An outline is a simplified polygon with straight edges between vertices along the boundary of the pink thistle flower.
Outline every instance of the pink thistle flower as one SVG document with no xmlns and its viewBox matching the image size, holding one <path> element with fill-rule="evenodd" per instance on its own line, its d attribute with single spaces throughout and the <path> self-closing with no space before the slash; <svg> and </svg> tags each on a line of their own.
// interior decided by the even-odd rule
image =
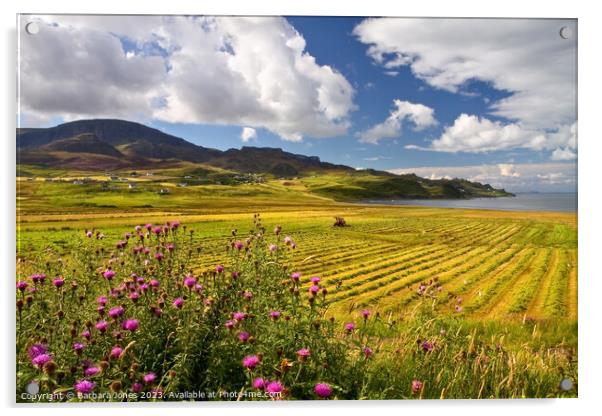
<svg viewBox="0 0 602 416">
<path fill-rule="evenodd" d="M 221 265 L 217 265 L 215 268 L 215 271 L 218 273 L 222 273 L 224 269 L 225 268 Z"/>
<path fill-rule="evenodd" d="M 73 349 L 78 355 L 82 352 L 84 348 L 84 344 L 77 342 L 73 344 Z"/>
<path fill-rule="evenodd" d="M 182 298 L 178 297 L 179 298 L 174 299 L 173 303 L 172 303 L 174 307 L 178 308 L 176 309 L 181 309 L 183 307 L 184 301 Z"/>
<path fill-rule="evenodd" d="M 28 283 L 24 281 L 19 281 L 16 283 L 16 287 L 19 291 L 24 292 L 28 285 Z"/>
<path fill-rule="evenodd" d="M 111 358 L 116 359 L 120 358 L 123 352 L 123 347 L 122 349 L 119 345 L 115 346 L 111 349 L 110 356 Z"/>
<path fill-rule="evenodd" d="M 39 355 L 47 353 L 48 349 L 46 345 L 37 343 L 33 345 L 29 348 L 28 353 L 29 357 L 32 359 L 38 356 Z"/>
<path fill-rule="evenodd" d="M 60 277 L 59 277 L 55 279 L 54 279 L 52 283 L 57 288 L 59 288 L 63 286 L 65 282 L 64 278 Z"/>
<path fill-rule="evenodd" d="M 331 396 L 332 392 L 332 389 L 330 385 L 326 383 L 317 383 L 314 388 L 314 391 L 318 397 L 322 398 L 326 398 Z"/>
<path fill-rule="evenodd" d="M 413 380 L 411 384 L 411 388 L 412 394 L 417 394 L 422 389 L 423 385 L 422 381 L 416 380 L 417 379 Z"/>
<path fill-rule="evenodd" d="M 185 286 L 189 288 L 190 289 L 195 286 L 197 282 L 195 278 L 193 276 L 189 275 L 185 277 L 183 282 Z"/>
<path fill-rule="evenodd" d="M 363 351 L 366 358 L 368 358 L 373 355 L 373 350 L 369 347 L 364 347 Z"/>
<path fill-rule="evenodd" d="M 175 249 L 175 245 L 173 243 L 169 243 L 166 245 L 166 249 L 170 252 L 173 252 Z"/>
<path fill-rule="evenodd" d="M 132 391 L 135 393 L 140 393 L 142 391 L 143 387 L 142 383 L 136 382 L 132 384 Z"/>
<path fill-rule="evenodd" d="M 109 269 L 108 269 L 103 272 L 103 277 L 109 281 L 113 279 L 115 275 L 115 273 L 113 270 Z"/>
<path fill-rule="evenodd" d="M 269 313 L 271 319 L 275 321 L 281 316 L 281 312 L 277 311 L 271 311 L 270 314 Z"/>
<path fill-rule="evenodd" d="M 138 226 L 135 226 L 135 230 L 137 233 L 141 232 L 142 228 L 140 225 L 136 225 Z"/>
<path fill-rule="evenodd" d="M 270 244 L 269 247 L 269 251 L 273 253 L 273 252 L 277 251 L 277 246 L 274 244 Z"/>
<path fill-rule="evenodd" d="M 272 381 L 267 384 L 265 388 L 267 392 L 271 395 L 279 395 L 284 389 L 284 387 L 280 381 Z"/>
<path fill-rule="evenodd" d="M 161 251 L 157 251 L 154 256 L 156 260 L 161 261 L 164 257 L 163 253 Z"/>
<path fill-rule="evenodd" d="M 320 277 L 316 276 L 315 276 L 310 279 L 310 281 L 315 285 L 317 285 L 320 281 L 321 280 Z"/>
<path fill-rule="evenodd" d="M 151 223 L 147 223 L 145 226 L 145 227 L 149 232 L 152 229 L 153 225 Z"/>
<path fill-rule="evenodd" d="M 365 320 L 368 319 L 371 313 L 368 309 L 365 309 L 361 311 L 361 314 Z"/>
<path fill-rule="evenodd" d="M 105 306 L 108 302 L 108 298 L 105 296 L 99 296 L 97 299 L 98 304 L 102 306 Z"/>
<path fill-rule="evenodd" d="M 462 312 L 463 309 L 462 306 L 458 305 L 455 306 L 455 311 L 458 313 Z"/>
<path fill-rule="evenodd" d="M 149 372 L 143 376 L 143 380 L 145 384 L 152 384 L 156 379 L 156 374 L 152 372 Z"/>
<path fill-rule="evenodd" d="M 101 371 L 101 369 L 97 367 L 91 366 L 93 367 L 89 367 L 84 370 L 84 375 L 87 377 L 91 377 L 96 375 L 100 373 Z"/>
<path fill-rule="evenodd" d="M 283 242 L 287 245 L 289 245 L 293 243 L 293 239 L 289 236 L 285 236 Z"/>
<path fill-rule="evenodd" d="M 252 384 L 255 389 L 260 390 L 264 388 L 266 383 L 264 379 L 259 377 L 254 379 Z"/>
<path fill-rule="evenodd" d="M 234 246 L 237 250 L 241 250 L 244 246 L 244 243 L 241 241 L 236 241 L 234 244 Z"/>
<path fill-rule="evenodd" d="M 319 286 L 313 285 L 308 289 L 309 293 L 313 296 L 317 295 L 320 289 Z"/>
<path fill-rule="evenodd" d="M 79 394 L 88 394 L 92 392 L 96 386 L 94 382 L 88 380 L 82 379 L 84 380 L 80 380 L 75 383 L 74 388 Z"/>
<path fill-rule="evenodd" d="M 257 367 L 258 364 L 259 366 L 260 361 L 259 357 L 255 355 L 248 355 L 250 356 L 245 356 L 242 361 L 242 363 L 243 367 L 248 368 L 246 369 L 252 370 Z"/>
<path fill-rule="evenodd" d="M 233 280 L 237 280 L 240 275 L 240 272 L 236 271 L 232 271 L 234 272 L 231 272 L 231 277 Z"/>
<path fill-rule="evenodd" d="M 356 326 L 355 325 L 354 323 L 350 322 L 351 323 L 346 323 L 344 326 L 345 331 L 349 333 L 353 332 L 354 331 Z"/>
<path fill-rule="evenodd" d="M 250 291 L 246 291 L 243 293 L 243 297 L 247 300 L 251 300 L 253 297 L 253 293 Z"/>
<path fill-rule="evenodd" d="M 238 338 L 242 343 L 247 342 L 250 336 L 249 332 L 243 331 L 238 334 Z"/>
<path fill-rule="evenodd" d="M 85 330 L 80 334 L 83 338 L 88 339 L 92 338 L 91 337 L 91 332 L 89 330 Z"/>
<path fill-rule="evenodd" d="M 312 354 L 308 348 L 301 348 L 303 349 L 299 349 L 296 353 L 299 358 L 303 360 L 304 360 Z"/>
<path fill-rule="evenodd" d="M 154 279 L 151 279 L 149 283 L 151 287 L 155 288 L 160 286 L 160 282 L 158 280 Z"/>
<path fill-rule="evenodd" d="M 87 238 L 91 238 L 93 235 L 92 231 L 86 231 L 86 236 Z"/>
<path fill-rule="evenodd" d="M 236 323 L 232 320 L 229 320 L 225 322 L 224 326 L 228 329 L 230 330 L 233 329 Z"/>
<path fill-rule="evenodd" d="M 245 313 L 241 312 L 234 312 L 232 316 L 233 316 L 233 320 L 234 319 L 237 321 L 241 321 L 245 319 L 246 315 Z"/>
<path fill-rule="evenodd" d="M 106 332 L 107 328 L 108 328 L 108 324 L 106 321 L 102 320 L 95 324 L 96 329 L 102 333 Z"/>
<path fill-rule="evenodd" d="M 152 229 L 152 232 L 157 235 L 162 234 L 160 233 L 164 230 L 163 229 L 161 226 L 157 226 Z"/>
<path fill-rule="evenodd" d="M 137 330 L 139 326 L 139 321 L 135 319 L 127 319 L 123 324 L 123 329 L 133 332 Z"/>
<path fill-rule="evenodd" d="M 32 364 L 41 369 L 46 363 L 51 361 L 52 359 L 51 355 L 50 355 L 46 353 L 42 353 L 32 358 Z"/>
<path fill-rule="evenodd" d="M 111 308 L 108 313 L 109 317 L 115 319 L 122 316 L 123 315 L 125 311 L 123 307 L 121 306 L 118 306 Z"/>
<path fill-rule="evenodd" d="M 433 343 L 432 343 L 428 341 L 425 341 L 421 343 L 421 346 L 424 352 L 427 353 L 431 352 L 433 349 Z"/>
<path fill-rule="evenodd" d="M 293 272 L 291 275 L 291 279 L 296 282 L 298 282 L 300 280 L 301 274 L 300 272 Z"/>
<path fill-rule="evenodd" d="M 139 299 L 140 296 L 138 292 L 133 292 L 128 295 L 129 299 L 135 302 Z"/>
</svg>

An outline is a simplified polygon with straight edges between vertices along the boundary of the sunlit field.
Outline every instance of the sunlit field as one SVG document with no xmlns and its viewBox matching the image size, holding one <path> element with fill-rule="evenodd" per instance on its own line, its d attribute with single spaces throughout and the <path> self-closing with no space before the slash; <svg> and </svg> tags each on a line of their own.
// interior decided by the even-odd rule
<svg viewBox="0 0 602 416">
<path fill-rule="evenodd" d="M 156 178 L 132 190 L 122 183 L 107 191 L 96 184 L 19 180 L 17 186 L 18 241 L 17 246 L 17 399 L 32 380 L 39 382 L 41 391 L 62 393 L 56 400 L 189 400 L 360 399 L 549 397 L 576 396 L 577 388 L 563 392 L 559 382 L 568 377 L 577 384 L 577 229 L 576 214 L 541 212 L 511 212 L 415 207 L 392 207 L 342 203 L 308 192 L 317 178 L 238 185 L 201 185 L 182 188 Z M 180 397 L 179 391 L 206 391 L 205 397 Z M 334 227 L 335 216 L 343 217 L 347 226 Z M 171 190 L 167 195 L 157 194 L 158 187 Z M 114 396 L 90 396 L 108 392 Z"/>
</svg>

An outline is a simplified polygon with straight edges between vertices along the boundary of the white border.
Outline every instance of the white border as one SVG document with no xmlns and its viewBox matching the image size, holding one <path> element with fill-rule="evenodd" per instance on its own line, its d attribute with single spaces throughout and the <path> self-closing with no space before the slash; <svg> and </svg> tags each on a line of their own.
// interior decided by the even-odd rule
<svg viewBox="0 0 602 416">
<path fill-rule="evenodd" d="M 602 37 L 600 16 L 591 2 L 562 1 L 528 2 L 523 0 L 473 1 L 469 0 L 437 1 L 426 0 L 414 1 L 373 0 L 367 1 L 289 0 L 229 0 L 194 2 L 183 0 L 170 0 L 158 2 L 115 0 L 80 1 L 64 0 L 21 0 L 12 2 L 5 0 L 0 3 L 3 40 L 1 46 L 3 97 L 0 104 L 3 130 L 2 172 L 4 188 L 2 247 L 0 251 L 5 272 L 2 277 L 2 323 L 3 340 L 0 344 L 2 363 L 0 381 L 0 395 L 3 407 L 9 407 L 7 414 L 19 412 L 68 415 L 120 413 L 126 411 L 123 407 L 89 406 L 85 409 L 69 407 L 14 408 L 14 301 L 15 199 L 15 129 L 16 13 L 197 14 L 293 15 L 403 16 L 490 17 L 559 17 L 579 19 L 579 186 L 579 309 L 580 322 L 579 341 L 579 399 L 561 400 L 432 401 L 428 402 L 343 402 L 335 403 L 315 402 L 263 404 L 255 403 L 229 404 L 213 403 L 194 406 L 173 404 L 153 407 L 128 406 L 127 412 L 133 414 L 167 412 L 169 407 L 175 407 L 180 414 L 197 414 L 201 412 L 244 414 L 279 415 L 283 413 L 305 415 L 309 412 L 341 412 L 364 415 L 374 409 L 380 413 L 394 414 L 407 413 L 441 413 L 447 415 L 501 415 L 531 412 L 550 414 L 589 413 L 596 405 L 599 394 L 601 367 L 601 338 L 600 323 L 602 299 L 601 275 L 596 261 L 600 247 L 598 236 L 602 235 L 599 200 L 601 175 L 600 128 L 600 64 L 599 41 Z"/>
</svg>

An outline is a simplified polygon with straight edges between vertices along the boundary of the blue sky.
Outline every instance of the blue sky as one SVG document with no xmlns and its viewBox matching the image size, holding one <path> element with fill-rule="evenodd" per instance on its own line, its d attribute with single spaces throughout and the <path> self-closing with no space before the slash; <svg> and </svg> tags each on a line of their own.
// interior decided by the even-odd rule
<svg viewBox="0 0 602 416">
<path fill-rule="evenodd" d="M 574 191 L 576 184 L 576 39 L 558 36 L 562 26 L 576 31 L 576 21 L 569 20 L 370 19 L 339 17 L 301 17 L 245 19 L 235 18 L 184 18 L 88 16 L 37 16 L 42 27 L 39 37 L 23 36 L 21 55 L 21 125 L 51 126 L 65 120 L 96 117 L 115 117 L 140 121 L 203 146 L 224 149 L 246 145 L 279 147 L 291 152 L 318 156 L 323 160 L 357 167 L 416 173 L 431 177 L 462 176 L 518 191 L 527 190 Z M 240 138 L 243 127 L 250 133 L 248 141 Z"/>
</svg>

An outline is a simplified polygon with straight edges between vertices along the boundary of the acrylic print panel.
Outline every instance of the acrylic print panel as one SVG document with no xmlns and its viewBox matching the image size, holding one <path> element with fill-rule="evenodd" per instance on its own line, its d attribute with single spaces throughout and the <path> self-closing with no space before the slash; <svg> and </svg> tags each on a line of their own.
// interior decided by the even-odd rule
<svg viewBox="0 0 602 416">
<path fill-rule="evenodd" d="M 23 402 L 270 400 L 544 398 L 577 396 L 577 131 L 576 94 L 577 20 L 404 18 L 19 15 L 17 164 L 16 401 Z"/>
</svg>

